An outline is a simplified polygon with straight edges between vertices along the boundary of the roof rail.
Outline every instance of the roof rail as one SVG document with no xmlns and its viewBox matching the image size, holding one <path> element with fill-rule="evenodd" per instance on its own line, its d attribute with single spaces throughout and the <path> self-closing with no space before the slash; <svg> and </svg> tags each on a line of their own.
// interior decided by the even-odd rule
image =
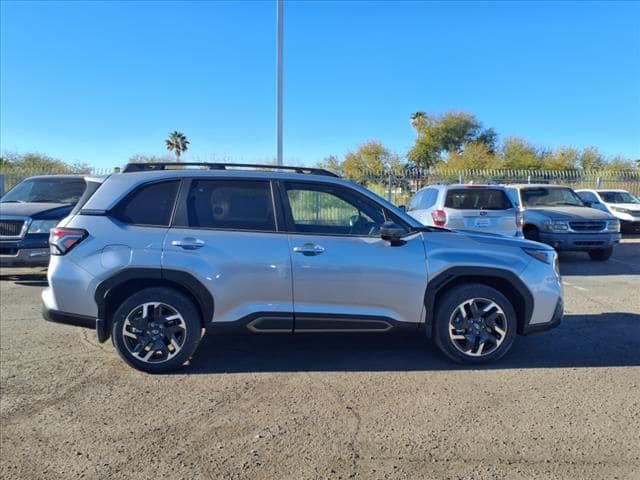
<svg viewBox="0 0 640 480">
<path fill-rule="evenodd" d="M 122 169 L 122 173 L 148 171 L 171 170 L 178 170 L 187 167 L 200 167 L 211 170 L 232 170 L 237 168 L 246 169 L 291 171 L 302 174 L 320 175 L 338 177 L 335 173 L 319 168 L 291 166 L 284 166 L 260 164 L 219 163 L 195 162 L 152 162 L 148 163 L 129 163 Z"/>
</svg>

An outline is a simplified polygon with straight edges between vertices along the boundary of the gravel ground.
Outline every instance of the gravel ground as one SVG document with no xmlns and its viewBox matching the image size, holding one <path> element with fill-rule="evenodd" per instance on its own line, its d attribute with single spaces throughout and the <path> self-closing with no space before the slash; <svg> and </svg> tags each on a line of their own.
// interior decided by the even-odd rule
<svg viewBox="0 0 640 480">
<path fill-rule="evenodd" d="M 147 376 L 123 365 L 109 343 L 98 345 L 93 331 L 46 323 L 41 319 L 39 294 L 46 281 L 40 270 L 3 270 L 0 276 L 0 477 L 4 479 L 200 479 L 245 478 L 302 479 L 329 478 L 396 479 L 441 478 L 640 479 L 640 238 L 620 244 L 613 259 L 605 263 L 590 262 L 585 255 L 571 254 L 561 256 L 567 315 L 557 330 L 517 339 L 512 352 L 497 365 L 477 370 L 455 366 L 444 360 L 424 338 L 369 335 L 205 338 L 191 365 L 174 375 Z"/>
</svg>

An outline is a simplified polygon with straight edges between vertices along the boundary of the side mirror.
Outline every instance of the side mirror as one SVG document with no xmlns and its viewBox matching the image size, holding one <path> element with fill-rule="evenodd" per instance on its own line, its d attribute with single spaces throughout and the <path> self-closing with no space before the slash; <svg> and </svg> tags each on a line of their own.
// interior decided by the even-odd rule
<svg viewBox="0 0 640 480">
<path fill-rule="evenodd" d="M 386 221 L 381 225 L 380 230 L 380 237 L 384 240 L 389 241 L 391 245 L 400 245 L 404 243 L 401 239 L 402 235 L 406 232 L 404 228 L 391 221 Z"/>
<path fill-rule="evenodd" d="M 403 212 L 406 212 L 406 207 L 405 205 L 401 205 L 397 207 Z"/>
</svg>

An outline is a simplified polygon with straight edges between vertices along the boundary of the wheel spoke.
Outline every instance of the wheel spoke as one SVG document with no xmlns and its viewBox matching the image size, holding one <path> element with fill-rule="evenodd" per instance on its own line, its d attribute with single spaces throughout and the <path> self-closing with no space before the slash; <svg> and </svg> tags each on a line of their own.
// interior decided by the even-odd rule
<svg viewBox="0 0 640 480">
<path fill-rule="evenodd" d="M 470 310 L 472 314 L 472 316 L 477 318 L 478 317 L 480 316 L 480 312 L 476 303 L 474 299 L 473 301 L 470 302 Z"/>
<path fill-rule="evenodd" d="M 507 322 L 505 313 L 499 305 L 492 300 L 484 298 L 471 298 L 461 303 L 451 314 L 449 322 L 449 337 L 454 346 L 462 353 L 471 357 L 482 357 L 488 355 L 497 350 L 506 338 Z"/>
<path fill-rule="evenodd" d="M 506 331 L 496 325 L 495 324 L 492 328 L 493 330 L 501 336 L 501 338 L 504 338 Z"/>
</svg>

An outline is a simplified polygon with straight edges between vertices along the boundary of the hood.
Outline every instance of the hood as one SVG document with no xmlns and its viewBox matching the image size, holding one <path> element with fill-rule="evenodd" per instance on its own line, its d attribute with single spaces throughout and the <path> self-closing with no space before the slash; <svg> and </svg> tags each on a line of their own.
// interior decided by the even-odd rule
<svg viewBox="0 0 640 480">
<path fill-rule="evenodd" d="M 554 250 L 550 246 L 541 243 L 535 242 L 521 238 L 507 237 L 496 234 L 479 232 L 467 230 L 457 230 L 455 232 L 465 236 L 475 241 L 499 250 L 503 247 L 533 248 L 540 250 Z"/>
<path fill-rule="evenodd" d="M 548 217 L 553 220 L 564 220 L 568 221 L 573 220 L 609 220 L 614 218 L 609 213 L 594 208 L 578 206 L 552 206 L 547 207 L 529 207 L 524 210 L 525 217 L 529 211 L 539 213 Z"/>
<path fill-rule="evenodd" d="M 640 204 L 636 203 L 606 203 L 607 206 L 611 208 L 611 207 L 622 208 L 629 210 L 631 210 L 640 211 Z"/>
<path fill-rule="evenodd" d="M 12 203 L 14 202 L 4 203 L 0 203 L 0 217 L 4 216 L 45 217 L 50 219 L 63 218 L 71 211 L 73 207 L 72 205 L 56 203 Z"/>
</svg>

